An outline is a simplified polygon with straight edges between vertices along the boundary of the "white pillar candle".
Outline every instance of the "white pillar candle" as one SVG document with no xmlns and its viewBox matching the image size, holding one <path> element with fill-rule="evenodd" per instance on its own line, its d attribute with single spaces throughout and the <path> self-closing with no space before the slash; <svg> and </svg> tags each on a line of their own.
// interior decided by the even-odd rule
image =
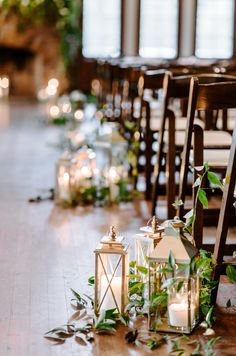
<svg viewBox="0 0 236 356">
<path fill-rule="evenodd" d="M 111 202 L 114 202 L 118 199 L 119 195 L 119 187 L 117 184 L 120 178 L 117 170 L 116 167 L 112 166 L 109 170 L 108 177 L 110 192 L 110 198 Z"/>
<path fill-rule="evenodd" d="M 121 310 L 121 295 L 122 281 L 121 277 L 115 277 L 117 276 L 113 277 L 112 281 L 109 287 L 106 295 L 101 306 L 101 311 L 102 309 L 106 310 L 116 308 L 116 306 L 111 290 L 111 287 L 118 306 L 119 310 Z M 103 298 L 108 286 L 108 282 L 107 279 L 108 276 L 108 278 L 110 282 L 112 276 L 110 274 L 106 277 L 104 274 L 101 279 L 101 284 L 100 303 Z"/>
<path fill-rule="evenodd" d="M 70 177 L 68 172 L 65 172 L 63 175 L 58 178 L 58 187 L 59 195 L 60 199 L 67 201 L 69 201 L 71 197 L 70 194 Z"/>
<path fill-rule="evenodd" d="M 183 302 L 184 303 L 174 303 L 169 305 L 168 309 L 169 319 L 169 323 L 171 326 L 180 327 L 187 327 L 188 325 L 188 307 L 187 303 Z M 195 309 L 193 304 L 191 304 L 190 307 L 190 316 L 191 324 L 192 324 L 194 317 L 194 309 Z"/>
</svg>

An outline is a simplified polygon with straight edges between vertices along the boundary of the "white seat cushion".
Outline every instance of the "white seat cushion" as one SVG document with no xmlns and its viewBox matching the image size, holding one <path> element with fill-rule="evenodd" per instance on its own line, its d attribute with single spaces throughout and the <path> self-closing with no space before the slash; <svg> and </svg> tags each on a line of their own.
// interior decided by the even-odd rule
<svg viewBox="0 0 236 356">
<path fill-rule="evenodd" d="M 203 153 L 203 161 L 209 163 L 210 167 L 212 167 L 220 169 L 226 168 L 228 164 L 229 154 L 230 150 L 228 149 L 205 149 Z M 190 153 L 190 163 L 193 167 L 194 162 L 193 161 L 193 150 L 191 150 Z"/>
<path fill-rule="evenodd" d="M 204 148 L 229 148 L 231 144 L 232 138 L 232 137 L 228 132 L 222 131 L 204 131 Z M 183 131 L 176 131 L 175 138 L 175 145 L 178 147 L 183 147 L 185 139 L 185 134 L 187 134 Z M 168 143 L 168 134 L 166 131 L 164 137 L 164 142 Z M 192 138 L 192 143 L 193 141 L 193 136 Z"/>
<path fill-rule="evenodd" d="M 150 126 L 151 130 L 156 132 L 160 130 L 160 126 L 161 118 L 157 116 L 152 116 L 150 122 Z M 187 130 L 186 129 L 186 117 L 177 117 L 175 121 L 175 126 L 176 130 L 183 131 Z M 197 118 L 195 118 L 194 122 L 202 127 L 204 126 L 204 125 L 203 121 Z M 166 129 L 168 129 L 168 119 L 166 122 Z"/>
</svg>

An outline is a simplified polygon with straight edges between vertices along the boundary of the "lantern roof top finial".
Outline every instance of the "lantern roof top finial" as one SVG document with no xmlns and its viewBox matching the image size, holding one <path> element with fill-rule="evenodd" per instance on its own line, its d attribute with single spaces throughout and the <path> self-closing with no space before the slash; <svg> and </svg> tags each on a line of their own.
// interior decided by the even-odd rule
<svg viewBox="0 0 236 356">
<path fill-rule="evenodd" d="M 116 236 L 117 238 L 115 227 L 114 226 L 110 226 L 109 236 L 112 241 L 116 241 Z"/>
<path fill-rule="evenodd" d="M 158 226 L 158 221 L 156 216 L 154 216 L 152 217 L 151 226 L 153 233 L 157 233 L 158 232 L 159 224 Z"/>
</svg>

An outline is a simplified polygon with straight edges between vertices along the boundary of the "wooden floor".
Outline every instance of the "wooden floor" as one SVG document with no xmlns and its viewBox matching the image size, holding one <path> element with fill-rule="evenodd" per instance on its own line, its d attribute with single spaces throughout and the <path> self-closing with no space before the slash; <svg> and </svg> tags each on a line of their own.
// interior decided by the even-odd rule
<svg viewBox="0 0 236 356">
<path fill-rule="evenodd" d="M 98 336 L 91 346 L 83 347 L 71 340 L 62 345 L 55 346 L 43 338 L 43 334 L 51 328 L 64 324 L 73 312 L 70 306 L 71 293 L 69 288 L 89 293 L 86 281 L 88 277 L 94 273 L 94 260 L 93 251 L 102 235 L 106 232 L 111 224 L 117 226 L 130 242 L 137 229 L 150 218 L 150 207 L 142 200 L 112 208 L 88 208 L 64 209 L 54 206 L 53 202 L 28 203 L 28 199 L 41 194 L 46 195 L 49 188 L 53 187 L 55 163 L 61 152 L 57 147 L 62 129 L 43 125 L 40 119 L 40 109 L 36 104 L 17 101 L 12 101 L 10 106 L 0 103 L 0 301 L 0 356 L 6 356 L 91 355 L 143 355 L 153 353 L 144 347 L 128 346 L 122 339 L 125 331 L 121 328 L 117 336 Z M 217 336 L 223 336 L 218 345 L 219 355 L 236 355 L 236 316 L 220 314 L 216 326 Z M 161 349 L 159 355 L 168 354 L 166 350 Z M 201 331 L 195 331 L 194 335 L 200 335 Z"/>
</svg>

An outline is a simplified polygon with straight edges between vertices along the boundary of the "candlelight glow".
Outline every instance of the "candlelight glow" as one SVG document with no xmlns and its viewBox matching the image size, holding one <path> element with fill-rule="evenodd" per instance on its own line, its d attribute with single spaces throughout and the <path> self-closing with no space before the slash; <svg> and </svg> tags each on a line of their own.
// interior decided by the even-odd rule
<svg viewBox="0 0 236 356">
<path fill-rule="evenodd" d="M 54 105 L 52 106 L 51 106 L 49 110 L 50 114 L 50 116 L 55 118 L 59 116 L 60 112 L 60 110 L 58 106 Z"/>
<path fill-rule="evenodd" d="M 83 119 L 84 115 L 83 111 L 81 110 L 76 110 L 74 114 L 75 119 L 79 121 Z"/>
<path fill-rule="evenodd" d="M 51 87 L 58 88 L 59 84 L 59 81 L 55 78 L 51 78 L 48 82 L 48 86 Z"/>
<path fill-rule="evenodd" d="M 54 86 L 47 86 L 46 89 L 46 93 L 51 96 L 55 95 L 57 92 L 57 88 Z"/>
<path fill-rule="evenodd" d="M 65 113 L 70 113 L 71 111 L 71 104 L 69 103 L 64 103 L 62 106 L 62 112 Z"/>
<path fill-rule="evenodd" d="M 7 77 L 3 77 L 0 82 L 1 87 L 4 89 L 8 88 L 9 86 L 9 79 Z"/>
</svg>

